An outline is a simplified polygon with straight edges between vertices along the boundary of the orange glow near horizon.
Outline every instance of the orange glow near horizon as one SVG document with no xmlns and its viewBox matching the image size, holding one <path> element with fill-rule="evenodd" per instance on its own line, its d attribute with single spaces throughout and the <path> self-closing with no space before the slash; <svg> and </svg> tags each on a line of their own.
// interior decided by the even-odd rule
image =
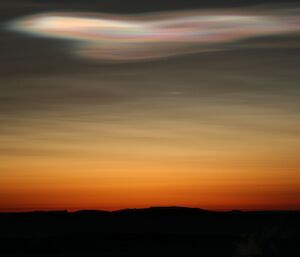
<svg viewBox="0 0 300 257">
<path fill-rule="evenodd" d="M 63 129 L 57 132 L 63 125 L 58 122 L 30 124 L 37 128 L 26 131 L 23 127 L 22 132 L 27 131 L 27 135 L 15 133 L 14 138 L 7 142 L 11 146 L 16 143 L 16 149 L 21 147 L 22 154 L 8 153 L 1 158 L 2 176 L 0 183 L 0 194 L 1 210 L 29 210 L 48 209 L 52 210 L 63 209 L 73 210 L 80 209 L 96 209 L 113 210 L 127 208 L 137 208 L 153 206 L 186 206 L 210 209 L 240 209 L 244 210 L 267 209 L 299 209 L 300 190 L 299 186 L 300 176 L 297 170 L 300 164 L 297 160 L 297 141 L 290 140 L 291 136 L 275 138 L 269 134 L 247 131 L 230 130 L 220 126 L 214 128 L 207 124 L 187 118 L 182 123 L 179 116 L 175 120 L 150 122 L 145 118 L 141 118 L 138 122 L 127 120 L 104 126 L 97 124 L 76 123 L 76 129 L 70 127 L 73 123 L 64 122 Z M 267 121 L 277 127 L 281 124 L 276 120 Z M 290 118 L 286 117 L 285 127 L 290 122 Z M 165 115 L 155 113 L 156 117 Z M 280 142 L 285 142 L 279 149 Z"/>
</svg>

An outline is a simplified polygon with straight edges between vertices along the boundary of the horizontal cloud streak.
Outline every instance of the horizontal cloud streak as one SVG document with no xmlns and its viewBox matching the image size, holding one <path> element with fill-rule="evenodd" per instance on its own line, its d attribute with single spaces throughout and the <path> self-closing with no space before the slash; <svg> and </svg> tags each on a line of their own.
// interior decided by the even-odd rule
<svg viewBox="0 0 300 257">
<path fill-rule="evenodd" d="M 47 13 L 21 18 L 11 24 L 10 28 L 35 35 L 70 40 L 77 43 L 73 52 L 87 58 L 115 61 L 126 61 L 152 59 L 210 50 L 221 49 L 227 43 L 233 43 L 244 39 L 300 31 L 300 16 L 294 8 L 284 10 L 281 15 L 277 9 L 265 11 L 248 11 L 236 9 L 232 10 L 170 12 L 129 16 L 101 15 L 89 13 Z"/>
</svg>

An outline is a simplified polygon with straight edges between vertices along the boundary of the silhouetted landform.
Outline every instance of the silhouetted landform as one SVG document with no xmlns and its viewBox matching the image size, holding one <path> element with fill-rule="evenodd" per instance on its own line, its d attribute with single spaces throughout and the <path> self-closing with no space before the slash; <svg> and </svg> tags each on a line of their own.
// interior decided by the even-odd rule
<svg viewBox="0 0 300 257">
<path fill-rule="evenodd" d="M 193 208 L 171 207 L 152 207 L 147 209 L 128 209 L 110 212 L 104 211 L 84 211 L 71 212 L 65 211 L 14 213 L 0 213 L 0 256 L 122 256 L 163 256 L 202 256 L 206 257 L 215 256 L 233 257 L 238 256 L 265 256 L 300 257 L 300 212 L 294 211 L 279 211 L 245 212 L 240 211 L 216 212 Z"/>
</svg>

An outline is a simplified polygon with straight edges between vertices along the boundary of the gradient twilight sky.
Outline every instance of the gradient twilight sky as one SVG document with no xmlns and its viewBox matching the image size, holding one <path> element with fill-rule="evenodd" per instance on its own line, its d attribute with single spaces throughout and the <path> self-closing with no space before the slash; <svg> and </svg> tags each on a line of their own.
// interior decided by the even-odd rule
<svg viewBox="0 0 300 257">
<path fill-rule="evenodd" d="M 89 209 L 112 209 L 173 205 L 197 207 L 211 209 L 300 209 L 300 34 L 300 5 L 286 5 L 286 1 L 242 1 L 145 0 L 73 1 L 61 0 L 0 0 L 0 57 L 0 210 Z M 229 42 L 224 41 L 228 34 L 217 37 L 218 44 L 199 46 L 199 40 L 193 45 L 182 44 L 157 36 L 155 43 L 142 40 L 132 46 L 122 37 L 118 43 L 95 41 L 84 45 L 84 54 L 77 54 L 83 43 L 46 36 L 41 37 L 7 29 L 9 23 L 21 18 L 50 13 L 99 13 L 112 18 L 124 13 L 130 17 L 167 17 L 170 12 L 176 15 L 189 12 L 214 13 L 224 9 L 230 14 L 252 9 L 250 14 L 292 13 L 296 18 L 292 24 L 294 31 L 288 33 L 261 35 L 248 38 L 239 38 Z M 150 33 L 161 33 L 160 26 Z M 267 21 L 269 33 L 272 24 Z M 286 29 L 285 22 L 281 28 Z"/>
</svg>

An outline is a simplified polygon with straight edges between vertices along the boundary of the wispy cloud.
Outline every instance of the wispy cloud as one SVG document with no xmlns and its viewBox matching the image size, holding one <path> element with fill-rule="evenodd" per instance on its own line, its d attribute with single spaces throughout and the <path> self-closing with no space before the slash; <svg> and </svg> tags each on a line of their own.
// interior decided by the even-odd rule
<svg viewBox="0 0 300 257">
<path fill-rule="evenodd" d="M 86 58 L 114 61 L 130 61 L 160 58 L 196 52 L 224 49 L 225 44 L 238 42 L 245 39 L 300 31 L 300 14 L 293 8 L 287 8 L 280 12 L 275 8 L 263 9 L 265 10 L 244 9 L 172 12 L 163 12 L 151 14 L 118 16 L 114 15 L 90 13 L 45 13 L 21 18 L 11 23 L 9 27 L 15 30 L 39 36 L 69 40 L 74 44 L 72 51 L 76 54 Z"/>
</svg>

